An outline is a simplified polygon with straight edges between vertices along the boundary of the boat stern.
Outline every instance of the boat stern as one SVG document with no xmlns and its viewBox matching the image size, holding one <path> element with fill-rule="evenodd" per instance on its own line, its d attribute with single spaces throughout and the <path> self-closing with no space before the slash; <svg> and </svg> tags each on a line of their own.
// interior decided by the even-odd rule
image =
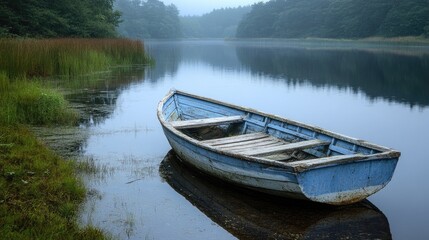
<svg viewBox="0 0 429 240">
<path fill-rule="evenodd" d="M 385 159 L 380 159 L 361 161 L 316 167 L 307 169 L 297 174 L 297 179 L 302 192 L 307 198 L 313 201 L 334 205 L 342 205 L 354 203 L 362 200 L 384 188 L 391 179 L 397 164 L 399 158 L 389 158 Z"/>
</svg>

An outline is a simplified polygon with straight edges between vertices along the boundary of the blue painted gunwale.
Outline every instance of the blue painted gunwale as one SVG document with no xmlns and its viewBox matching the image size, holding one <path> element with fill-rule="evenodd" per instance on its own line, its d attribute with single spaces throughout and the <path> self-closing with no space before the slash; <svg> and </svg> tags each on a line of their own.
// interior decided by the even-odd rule
<svg viewBox="0 0 429 240">
<path fill-rule="evenodd" d="M 398 151 L 335 133 L 316 127 L 264 113 L 251 109 L 237 106 L 175 90 L 171 90 L 158 105 L 158 117 L 163 127 L 164 132 L 170 144 L 177 154 L 187 163 L 206 173 L 230 182 L 261 191 L 283 196 L 308 199 L 314 201 L 338 205 L 351 203 L 359 201 L 380 190 L 390 181 L 400 155 Z M 275 137 L 290 140 L 298 138 L 303 140 L 318 139 L 330 142 L 328 153 L 324 153 L 317 148 L 311 149 L 305 152 L 315 155 L 315 159 L 290 162 L 276 161 L 219 150 L 204 144 L 199 141 L 188 136 L 171 126 L 170 121 L 236 115 L 245 115 L 244 132 L 265 132 Z M 341 156 L 353 154 L 353 159 L 341 159 Z"/>
</svg>

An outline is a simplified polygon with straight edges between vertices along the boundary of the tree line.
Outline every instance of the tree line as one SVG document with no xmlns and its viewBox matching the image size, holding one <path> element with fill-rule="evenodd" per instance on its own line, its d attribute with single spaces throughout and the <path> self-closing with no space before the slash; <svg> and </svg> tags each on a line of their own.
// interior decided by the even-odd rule
<svg viewBox="0 0 429 240">
<path fill-rule="evenodd" d="M 45 37 L 111 37 L 116 35 L 116 27 L 120 20 L 120 12 L 113 10 L 113 4 L 114 0 L 16 0 L 0 0 L 0 36 Z"/>
<path fill-rule="evenodd" d="M 118 31 L 121 36 L 133 38 L 177 38 L 181 37 L 180 23 L 179 16 L 179 12 L 176 6 L 172 4 L 170 5 L 166 5 L 162 2 L 157 0 L 149 0 L 145 1 L 137 0 L 116 0 L 115 8 L 122 13 L 122 22 L 119 24 Z"/>
<path fill-rule="evenodd" d="M 424 36 L 429 37 L 429 0 L 344 0 L 340 1 L 336 0 L 272 0 L 265 3 L 260 3 L 253 5 L 251 12 L 245 16 L 238 26 L 237 33 L 237 37 L 246 38 L 260 38 L 264 37 L 283 38 L 300 38 L 311 37 L 334 38 L 363 38 L 375 36 L 389 37 L 408 36 Z"/>
<path fill-rule="evenodd" d="M 187 38 L 218 38 L 235 37 L 237 28 L 244 15 L 250 12 L 252 6 L 247 6 L 243 7 L 242 6 L 235 8 L 226 8 L 216 9 L 209 13 L 205 14 L 201 16 L 186 16 L 180 17 L 181 29 L 182 33 L 182 37 Z"/>
<path fill-rule="evenodd" d="M 101 38 L 121 36 L 135 38 L 173 38 L 181 36 L 180 23 L 177 8 L 173 5 L 166 6 L 160 1 L 154 0 L 56 0 L 0 0 L 0 37 L 26 37 L 37 38 L 70 37 Z"/>
<path fill-rule="evenodd" d="M 5 0 L 0 0 L 0 36 L 45 37 L 111 37 L 120 36 L 134 38 L 223 38 L 227 37 L 250 38 L 303 38 L 310 37 L 333 38 L 363 38 L 375 36 L 389 37 L 406 36 L 422 36 L 429 37 L 429 0 L 283 0 L 272 0 L 265 3 L 261 2 L 248 7 L 228 8 L 217 9 L 201 16 L 189 16 L 179 17 L 179 11 L 175 5 L 166 5 L 161 1 L 155 0 Z"/>
<path fill-rule="evenodd" d="M 0 0 L 0 37 L 33 37 L 37 38 L 70 37 L 115 37 L 119 36 L 138 39 L 153 38 L 161 39 L 170 38 L 214 38 L 235 37 L 237 27 L 243 16 L 251 10 L 251 6 L 234 8 L 221 8 L 200 16 L 191 16 L 179 17 L 179 11 L 175 5 L 165 5 L 162 1 L 156 0 L 58 0 L 54 1 L 48 0 Z"/>
<path fill-rule="evenodd" d="M 174 4 L 166 5 L 162 2 L 158 0 L 148 0 L 144 1 L 138 0 L 116 0 L 114 8 L 122 13 L 121 23 L 119 24 L 118 31 L 121 36 L 136 38 L 156 38 L 160 39 L 169 38 L 217 38 L 234 37 L 239 23 L 245 14 L 251 11 L 251 6 L 244 7 L 216 9 L 209 13 L 199 16 L 179 16 L 179 12 L 177 8 Z"/>
</svg>

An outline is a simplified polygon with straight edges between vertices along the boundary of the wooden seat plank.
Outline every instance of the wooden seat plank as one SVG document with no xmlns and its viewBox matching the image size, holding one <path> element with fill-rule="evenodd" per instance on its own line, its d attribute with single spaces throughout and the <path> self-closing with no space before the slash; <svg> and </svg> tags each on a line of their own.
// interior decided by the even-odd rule
<svg viewBox="0 0 429 240">
<path fill-rule="evenodd" d="M 173 121 L 169 123 L 175 128 L 178 129 L 183 129 L 196 128 L 209 126 L 234 123 L 245 121 L 244 120 L 243 116 L 226 116 L 224 117 L 207 118 L 201 119 L 188 120 L 180 121 Z"/>
<path fill-rule="evenodd" d="M 279 146 L 269 147 L 263 147 L 250 149 L 246 149 L 238 151 L 236 152 L 241 154 L 253 156 L 257 155 L 268 154 L 272 153 L 272 154 L 286 151 L 299 150 L 307 148 L 310 148 L 323 145 L 328 145 L 331 143 L 315 139 L 314 140 L 310 140 L 293 143 L 283 145 Z"/>
<path fill-rule="evenodd" d="M 264 159 L 267 159 L 277 161 L 288 161 L 294 158 L 295 157 L 291 155 L 293 154 L 281 153 L 274 153 L 276 154 L 272 154 L 263 156 Z"/>
<path fill-rule="evenodd" d="M 310 159 L 295 161 L 287 164 L 296 169 L 304 169 L 316 167 L 321 165 L 325 165 L 327 163 L 335 164 L 339 164 L 343 162 L 349 162 L 355 160 L 360 160 L 365 158 L 368 156 L 361 154 L 353 154 L 349 155 L 339 155 L 326 157 L 322 158 Z"/>
</svg>

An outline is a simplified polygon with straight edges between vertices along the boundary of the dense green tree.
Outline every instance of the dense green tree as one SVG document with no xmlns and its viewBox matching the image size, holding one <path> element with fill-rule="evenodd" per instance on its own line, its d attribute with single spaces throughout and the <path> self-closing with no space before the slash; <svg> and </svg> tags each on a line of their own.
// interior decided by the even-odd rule
<svg viewBox="0 0 429 240">
<path fill-rule="evenodd" d="M 429 27 L 429 0 L 394 0 L 392 6 L 386 16 L 386 17 L 380 27 L 380 33 L 386 36 L 413 36 L 417 35 L 426 34 Z"/>
<path fill-rule="evenodd" d="M 54 1 L 50 0 L 0 0 L 0 35 L 5 35 L 35 37 L 110 37 L 115 36 L 115 28 L 119 22 L 120 14 L 113 10 L 113 0 L 58 0 Z"/>
<path fill-rule="evenodd" d="M 274 11 L 277 17 L 274 21 L 273 29 L 274 37 L 308 37 L 323 31 L 320 27 L 320 22 L 324 20 L 324 14 L 329 5 L 327 1 L 315 0 L 308 0 L 304 1 L 298 0 L 292 0 L 288 1 L 276 1 L 284 4 L 277 4 L 278 8 Z M 301 9 L 306 9 L 306 11 L 302 11 Z"/>
<path fill-rule="evenodd" d="M 285 8 L 286 4 L 287 4 L 285 0 L 273 0 L 266 3 L 261 2 L 256 4 L 252 6 L 251 12 L 244 16 L 243 20 L 240 23 L 237 30 L 237 37 L 268 37 L 272 36 L 275 31 L 275 23 L 279 17 L 281 13 Z"/>
<path fill-rule="evenodd" d="M 176 38 L 181 36 L 180 23 L 178 15 L 179 13 L 175 5 L 166 5 L 162 2 L 157 0 L 149 0 L 145 1 L 135 0 L 117 0 L 115 8 L 122 13 L 122 22 L 119 26 L 118 31 L 123 36 L 134 38 Z"/>
<path fill-rule="evenodd" d="M 188 38 L 217 38 L 234 37 L 239 23 L 244 15 L 251 11 L 251 7 L 249 6 L 245 7 L 229 8 L 216 9 L 209 13 L 205 14 L 201 16 L 186 16 L 180 18 L 183 37 Z"/>
<path fill-rule="evenodd" d="M 387 37 L 404 36 L 429 36 L 429 0 L 312 0 L 272 0 L 266 3 L 261 3 L 253 5 L 251 12 L 244 17 L 237 30 L 237 37 L 286 37 L 284 38 L 309 37 L 350 38 L 363 38 L 373 36 L 383 36 Z"/>
</svg>

